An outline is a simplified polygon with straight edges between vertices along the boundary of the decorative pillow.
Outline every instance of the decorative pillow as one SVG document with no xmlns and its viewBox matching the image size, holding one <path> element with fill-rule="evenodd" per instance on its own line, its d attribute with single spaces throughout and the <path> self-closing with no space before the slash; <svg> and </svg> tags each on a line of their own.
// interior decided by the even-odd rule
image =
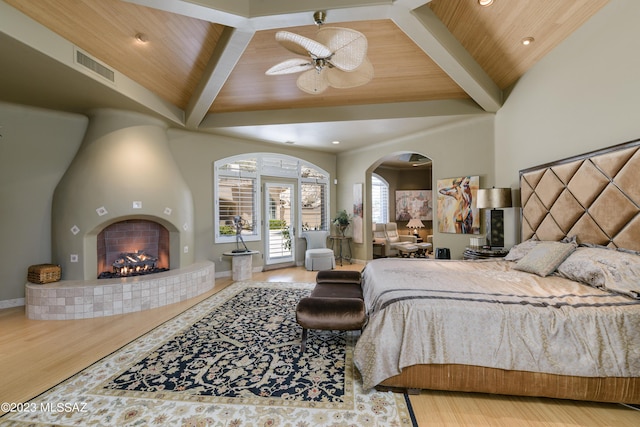
<svg viewBox="0 0 640 427">
<path fill-rule="evenodd" d="M 598 252 L 608 250 L 603 247 L 598 249 L 594 248 L 580 247 L 558 266 L 557 271 L 560 276 L 598 288 L 604 288 L 605 281 L 603 269 L 598 264 Z"/>
<path fill-rule="evenodd" d="M 527 240 L 518 244 L 514 246 L 510 249 L 508 254 L 505 256 L 504 260 L 511 261 L 518 261 L 527 254 L 537 245 L 542 242 L 538 240 L 534 238 Z"/>
<path fill-rule="evenodd" d="M 596 287 L 619 293 L 640 299 L 640 256 L 632 253 L 618 251 L 613 249 L 590 247 L 580 247 L 565 260 L 558 268 L 558 272 L 561 276 Z"/>
<path fill-rule="evenodd" d="M 572 253 L 576 250 L 576 245 L 573 243 L 549 242 L 544 241 L 538 244 L 515 264 L 514 269 L 529 272 L 544 277 L 554 272 L 559 265 Z"/>
</svg>

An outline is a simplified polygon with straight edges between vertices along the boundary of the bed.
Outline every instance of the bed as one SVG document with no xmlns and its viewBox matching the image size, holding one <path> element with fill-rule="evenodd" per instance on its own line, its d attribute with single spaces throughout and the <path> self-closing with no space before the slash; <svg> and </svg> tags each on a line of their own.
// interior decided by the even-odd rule
<svg viewBox="0 0 640 427">
<path fill-rule="evenodd" d="M 354 358 L 366 388 L 377 387 L 448 390 L 640 404 L 640 254 L 640 173 L 640 140 L 521 171 L 522 243 L 515 246 L 503 260 L 452 261 L 448 260 L 379 259 L 369 263 L 363 272 L 363 291 L 369 319 L 356 346 Z"/>
</svg>

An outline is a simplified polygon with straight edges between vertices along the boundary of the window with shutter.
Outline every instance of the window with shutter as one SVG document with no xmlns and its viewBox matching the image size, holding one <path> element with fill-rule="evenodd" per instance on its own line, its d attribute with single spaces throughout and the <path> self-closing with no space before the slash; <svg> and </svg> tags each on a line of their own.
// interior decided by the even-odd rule
<svg viewBox="0 0 640 427">
<path fill-rule="evenodd" d="M 235 216 L 242 217 L 242 238 L 248 241 L 260 239 L 260 217 L 259 192 L 261 176 L 298 178 L 299 204 L 297 223 L 300 230 L 329 230 L 329 174 L 316 166 L 290 156 L 274 154 L 262 154 L 257 153 L 234 156 L 214 162 L 214 193 L 215 207 L 214 217 L 215 243 L 235 242 L 235 229 L 232 222 Z"/>
<path fill-rule="evenodd" d="M 385 179 L 373 172 L 372 177 L 371 202 L 372 206 L 372 223 L 385 223 L 389 222 L 389 185 Z"/>
</svg>

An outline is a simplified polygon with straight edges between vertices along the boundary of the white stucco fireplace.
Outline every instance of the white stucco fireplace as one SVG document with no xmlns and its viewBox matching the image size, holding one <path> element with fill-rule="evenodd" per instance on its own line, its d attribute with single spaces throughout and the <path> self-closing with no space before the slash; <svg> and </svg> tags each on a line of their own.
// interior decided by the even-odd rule
<svg viewBox="0 0 640 427">
<path fill-rule="evenodd" d="M 29 318 L 60 319 L 94 317 L 144 309 L 175 302 L 184 296 L 194 296 L 212 288 L 214 284 L 213 262 L 206 261 L 194 265 L 193 202 L 191 192 L 173 158 L 166 134 L 166 124 L 160 120 L 138 113 L 107 109 L 92 111 L 82 145 L 54 192 L 52 210 L 52 261 L 61 266 L 62 278 L 60 282 L 43 285 L 26 284 L 26 310 Z M 135 220 L 157 223 L 168 232 L 165 255 L 169 271 L 145 276 L 110 279 L 98 279 L 99 269 L 105 269 L 98 236 L 112 224 Z M 102 295 L 118 295 L 119 303 L 111 304 L 112 296 L 105 299 Z M 168 285 L 171 296 L 167 297 Z"/>
</svg>

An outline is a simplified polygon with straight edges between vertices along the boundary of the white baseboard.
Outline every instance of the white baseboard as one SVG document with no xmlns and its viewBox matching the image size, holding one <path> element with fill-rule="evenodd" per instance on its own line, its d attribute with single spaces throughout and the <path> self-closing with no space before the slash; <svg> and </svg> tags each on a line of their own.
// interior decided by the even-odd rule
<svg viewBox="0 0 640 427">
<path fill-rule="evenodd" d="M 0 300 L 0 309 L 10 308 L 15 307 L 24 306 L 25 304 L 25 298 L 16 298 L 18 299 L 4 300 Z"/>
</svg>

